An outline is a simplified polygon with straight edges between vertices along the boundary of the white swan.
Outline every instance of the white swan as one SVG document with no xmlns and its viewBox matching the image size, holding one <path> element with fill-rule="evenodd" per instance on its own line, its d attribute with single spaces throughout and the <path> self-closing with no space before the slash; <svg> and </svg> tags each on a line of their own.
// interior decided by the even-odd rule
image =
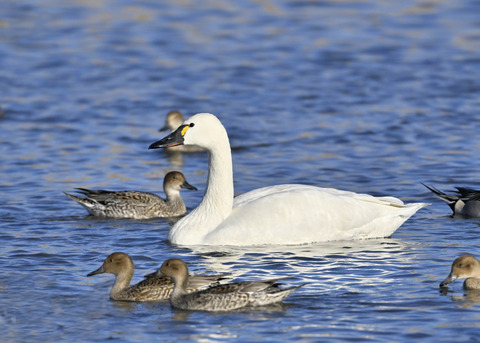
<svg viewBox="0 0 480 343">
<path fill-rule="evenodd" d="M 177 130 L 161 140 L 151 144 L 149 149 L 166 148 L 182 144 L 197 145 L 206 149 L 210 155 L 208 182 L 203 200 L 197 208 L 177 222 L 169 232 L 169 239 L 171 243 L 179 245 L 253 245 L 276 244 L 301 244 L 334 240 L 358 239 L 388 237 L 419 209 L 427 205 L 422 203 L 404 204 L 401 200 L 391 197 L 378 198 L 368 195 L 304 185 L 291 184 L 266 187 L 254 190 L 234 198 L 232 162 L 229 140 L 225 129 L 217 117 L 208 113 L 199 113 L 186 120 Z"/>
</svg>

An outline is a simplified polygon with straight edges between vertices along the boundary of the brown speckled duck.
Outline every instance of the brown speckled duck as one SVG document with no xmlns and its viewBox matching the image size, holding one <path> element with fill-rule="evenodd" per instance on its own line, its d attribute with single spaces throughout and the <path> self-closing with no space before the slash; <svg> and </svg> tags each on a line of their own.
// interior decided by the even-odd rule
<svg viewBox="0 0 480 343">
<path fill-rule="evenodd" d="M 174 289 L 169 300 L 173 308 L 186 310 L 221 311 L 228 311 L 250 306 L 262 306 L 282 301 L 286 297 L 301 286 L 297 286 L 284 289 L 279 288 L 277 283 L 280 279 L 230 283 L 207 288 L 203 290 L 194 292 L 188 292 L 188 286 L 191 281 L 185 262 L 179 259 L 169 259 L 162 264 L 160 271 L 165 275 L 171 277 L 174 283 Z"/>
<path fill-rule="evenodd" d="M 189 184 L 186 180 L 185 176 L 179 171 L 172 171 L 165 176 L 163 184 L 164 191 L 166 195 L 166 200 L 155 194 L 137 191 L 119 191 L 97 190 L 91 190 L 83 188 L 77 188 L 85 197 L 81 197 L 66 193 L 67 196 L 82 205 L 91 215 L 104 217 L 119 218 L 145 219 L 159 217 L 172 217 L 182 215 L 186 213 L 186 207 L 180 195 L 180 189 L 198 190 L 197 188 Z"/>
<path fill-rule="evenodd" d="M 169 299 L 175 285 L 169 277 L 162 276 L 157 272 L 148 275 L 145 279 L 134 285 L 130 286 L 131 281 L 134 273 L 134 265 L 131 259 L 127 254 L 120 252 L 116 252 L 109 255 L 105 260 L 101 267 L 86 276 L 91 276 L 106 273 L 114 274 L 116 277 L 115 283 L 110 292 L 110 299 L 120 301 L 136 301 L 140 302 L 149 301 L 160 301 Z M 221 275 L 196 275 L 190 277 L 186 288 L 186 292 L 198 291 L 209 287 L 213 285 L 218 285 L 220 280 L 225 277 Z"/>
</svg>

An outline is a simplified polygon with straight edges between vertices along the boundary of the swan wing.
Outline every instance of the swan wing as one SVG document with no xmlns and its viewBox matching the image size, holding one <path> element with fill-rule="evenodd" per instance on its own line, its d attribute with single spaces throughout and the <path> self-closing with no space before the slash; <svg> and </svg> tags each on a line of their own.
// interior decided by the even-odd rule
<svg viewBox="0 0 480 343">
<path fill-rule="evenodd" d="M 279 244 L 301 244 L 324 241 L 389 237 L 410 217 L 418 210 L 426 205 L 421 203 L 405 205 L 401 200 L 393 197 L 375 197 L 370 195 L 304 185 L 281 185 L 262 188 L 243 194 L 235 199 L 233 211 L 230 216 L 204 238 L 203 244 L 246 245 Z"/>
<path fill-rule="evenodd" d="M 282 185 L 278 185 L 260 188 L 237 196 L 234 200 L 233 207 L 240 207 L 264 197 L 276 194 L 283 193 L 287 195 L 292 192 L 313 191 L 321 191 L 330 194 L 331 196 L 350 197 L 360 200 L 386 205 L 403 207 L 406 205 L 399 199 L 391 196 L 381 197 L 377 197 L 367 194 L 357 193 L 330 188 L 321 188 L 313 186 L 298 184 L 284 184 Z"/>
</svg>

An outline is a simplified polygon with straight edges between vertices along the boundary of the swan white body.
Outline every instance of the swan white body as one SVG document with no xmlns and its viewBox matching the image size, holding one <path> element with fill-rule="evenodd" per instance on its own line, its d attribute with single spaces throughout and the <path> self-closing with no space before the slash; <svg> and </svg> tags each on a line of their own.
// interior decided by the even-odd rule
<svg viewBox="0 0 480 343">
<path fill-rule="evenodd" d="M 401 200 L 391 197 L 378 198 L 369 195 L 297 184 L 272 186 L 258 189 L 241 195 L 234 199 L 232 161 L 229 141 L 225 128 L 213 114 L 199 113 L 186 120 L 184 125 L 167 137 L 152 144 L 150 148 L 170 147 L 179 144 L 193 144 L 205 148 L 210 154 L 208 181 L 207 188 L 203 199 L 199 206 L 189 214 L 178 221 L 169 232 L 169 239 L 171 243 L 179 245 L 254 245 L 277 244 L 300 244 L 336 240 L 377 238 L 391 236 L 411 215 L 428 204 L 418 203 L 405 205 Z"/>
</svg>

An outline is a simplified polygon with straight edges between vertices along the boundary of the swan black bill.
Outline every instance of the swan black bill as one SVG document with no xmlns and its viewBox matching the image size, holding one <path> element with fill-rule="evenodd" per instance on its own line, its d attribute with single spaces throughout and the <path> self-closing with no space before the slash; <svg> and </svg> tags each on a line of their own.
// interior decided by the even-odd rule
<svg viewBox="0 0 480 343">
<path fill-rule="evenodd" d="M 151 144 L 148 149 L 168 148 L 171 147 L 179 145 L 183 145 L 184 141 L 183 135 L 185 132 L 184 128 L 189 126 L 187 125 L 181 125 L 181 126 L 177 128 L 177 129 L 167 136 L 162 139 Z"/>
</svg>

